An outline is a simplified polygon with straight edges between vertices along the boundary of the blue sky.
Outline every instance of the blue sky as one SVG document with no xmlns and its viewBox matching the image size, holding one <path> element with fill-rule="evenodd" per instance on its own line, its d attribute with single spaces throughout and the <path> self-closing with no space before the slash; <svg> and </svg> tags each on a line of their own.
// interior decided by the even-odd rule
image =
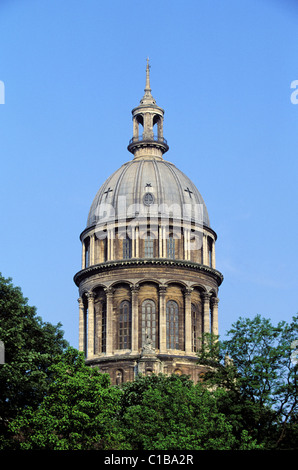
<svg viewBox="0 0 298 470">
<path fill-rule="evenodd" d="M 291 83 L 298 78 L 298 5 L 294 0 L 182 0 L 120 1 L 78 0 L 1 0 L 0 5 L 0 81 L 5 85 L 5 104 L 0 105 L 1 176 L 0 195 L 1 222 L 0 239 L 0 272 L 19 286 L 44 321 L 63 324 L 66 339 L 74 346 L 78 347 L 78 292 L 72 277 L 80 269 L 81 251 L 79 236 L 85 227 L 89 208 L 98 189 L 110 174 L 131 158 L 126 148 L 132 133 L 131 111 L 142 97 L 145 84 L 146 57 L 150 56 L 152 93 L 158 105 L 165 109 L 164 135 L 171 147 L 166 157 L 193 180 L 206 202 L 212 227 L 219 235 L 216 247 L 217 267 L 225 276 L 219 294 L 219 327 L 221 337 L 240 316 L 249 317 L 260 314 L 276 323 L 281 320 L 289 321 L 298 312 L 297 289 L 298 285 L 297 156 L 298 105 L 291 103 Z"/>
</svg>

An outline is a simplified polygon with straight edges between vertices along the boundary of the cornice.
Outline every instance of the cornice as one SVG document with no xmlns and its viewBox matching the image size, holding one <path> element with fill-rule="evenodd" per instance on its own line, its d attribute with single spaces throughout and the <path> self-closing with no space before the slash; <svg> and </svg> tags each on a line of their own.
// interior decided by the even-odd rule
<svg viewBox="0 0 298 470">
<path fill-rule="evenodd" d="M 119 260 L 110 261 L 90 266 L 76 273 L 74 277 L 74 281 L 77 286 L 85 279 L 95 274 L 110 270 L 126 268 L 127 267 L 156 266 L 169 266 L 187 268 L 207 274 L 213 278 L 217 283 L 219 287 L 223 281 L 223 275 L 219 271 L 205 265 L 184 260 L 177 260 L 156 258 L 152 259 L 137 259 Z"/>
</svg>

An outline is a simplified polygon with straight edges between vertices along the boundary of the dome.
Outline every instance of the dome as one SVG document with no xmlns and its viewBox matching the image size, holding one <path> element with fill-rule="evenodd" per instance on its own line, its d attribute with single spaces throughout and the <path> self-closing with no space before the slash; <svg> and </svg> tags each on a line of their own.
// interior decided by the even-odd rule
<svg viewBox="0 0 298 470">
<path fill-rule="evenodd" d="M 173 164 L 163 159 L 144 158 L 140 159 L 134 159 L 124 164 L 107 179 L 96 194 L 90 209 L 86 228 L 109 221 L 114 217 L 114 220 L 129 219 L 149 215 L 153 217 L 168 216 L 177 219 L 189 220 L 199 225 L 210 227 L 209 217 L 205 203 L 197 188 L 188 177 Z"/>
<path fill-rule="evenodd" d="M 82 243 L 81 268 L 76 274 L 74 280 L 79 289 L 79 350 L 84 352 L 87 365 L 109 374 L 113 385 L 135 380 L 139 375 L 164 374 L 186 374 L 197 384 L 208 368 L 203 364 L 198 364 L 198 352 L 204 342 L 204 333 L 218 335 L 218 290 L 223 280 L 222 274 L 216 270 L 215 245 L 217 235 L 210 226 L 207 208 L 201 195 L 193 182 L 172 163 L 163 158 L 169 147 L 163 133 L 164 110 L 158 106 L 151 93 L 149 71 L 149 59 L 147 59 L 145 93 L 138 106 L 132 109 L 133 134 L 126 149 L 133 155 L 104 182 L 95 196 L 88 215 L 87 226 L 79 236 Z"/>
</svg>

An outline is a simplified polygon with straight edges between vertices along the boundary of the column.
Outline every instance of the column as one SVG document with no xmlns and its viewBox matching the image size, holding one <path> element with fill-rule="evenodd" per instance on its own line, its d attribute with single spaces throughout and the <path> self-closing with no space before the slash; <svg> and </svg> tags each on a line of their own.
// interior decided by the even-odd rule
<svg viewBox="0 0 298 470">
<path fill-rule="evenodd" d="M 159 248 L 159 258 L 162 258 L 162 228 L 159 224 L 158 230 L 158 234 Z"/>
<path fill-rule="evenodd" d="M 78 299 L 79 307 L 79 351 L 87 352 L 85 350 L 85 324 L 84 305 L 83 300 L 80 296 Z"/>
<path fill-rule="evenodd" d="M 218 307 L 219 299 L 216 297 L 212 297 L 211 302 L 211 312 L 212 328 L 212 332 L 214 335 L 218 335 Z"/>
<path fill-rule="evenodd" d="M 202 294 L 203 304 L 203 333 L 210 333 L 210 295 L 206 293 L 204 293 Z"/>
<path fill-rule="evenodd" d="M 135 116 L 133 119 L 133 136 L 134 140 L 136 140 L 137 141 L 139 137 L 139 122 L 138 124 L 137 120 Z"/>
<path fill-rule="evenodd" d="M 102 351 L 102 302 L 101 300 L 95 307 L 95 348 L 94 350 L 95 354 L 100 354 Z"/>
<path fill-rule="evenodd" d="M 131 346 L 132 353 L 137 353 L 139 348 L 138 347 L 139 326 L 138 303 L 138 298 L 139 286 L 137 285 L 131 287 L 132 303 L 132 333 L 131 331 L 132 337 L 132 348 Z"/>
<path fill-rule="evenodd" d="M 191 288 L 186 288 L 184 292 L 184 302 L 185 310 L 184 308 L 185 320 L 185 353 L 189 355 L 192 351 L 192 343 L 191 339 L 192 337 L 192 333 L 191 328 L 192 330 L 191 311 L 191 293 L 193 289 Z"/>
<path fill-rule="evenodd" d="M 95 235 L 93 234 L 91 235 L 90 236 L 90 265 L 94 265 L 95 255 Z"/>
<path fill-rule="evenodd" d="M 162 257 L 165 258 L 167 257 L 167 242 L 166 231 L 166 227 L 162 227 L 162 250 L 163 252 Z"/>
<path fill-rule="evenodd" d="M 139 227 L 136 227 L 135 230 L 135 254 L 136 258 L 137 258 L 141 257 L 139 255 Z"/>
<path fill-rule="evenodd" d="M 94 355 L 94 294 L 91 292 L 87 294 L 88 302 L 88 338 L 87 355 L 88 359 Z"/>
<path fill-rule="evenodd" d="M 105 289 L 106 295 L 106 313 L 107 317 L 106 320 L 107 326 L 106 324 L 107 329 L 106 334 L 106 351 L 107 355 L 112 354 L 113 348 L 113 294 L 114 290 L 110 287 Z"/>
<path fill-rule="evenodd" d="M 108 231 L 108 240 L 107 238 L 108 246 L 108 257 L 107 261 L 113 260 L 114 258 L 114 228 L 109 228 Z"/>
<path fill-rule="evenodd" d="M 205 234 L 203 234 L 203 265 L 209 266 L 208 257 L 208 236 Z"/>
<path fill-rule="evenodd" d="M 185 227 L 183 232 L 184 234 L 184 259 L 186 260 L 190 260 L 190 229 L 186 228 Z"/>
<path fill-rule="evenodd" d="M 163 121 L 162 117 L 159 117 L 158 122 L 158 137 L 159 139 L 163 139 Z"/>
<path fill-rule="evenodd" d="M 131 234 L 131 248 L 132 252 L 131 254 L 132 258 L 135 258 L 136 256 L 136 228 L 133 224 L 130 229 L 131 231 L 130 236 Z"/>
<path fill-rule="evenodd" d="M 166 341 L 166 304 L 165 299 L 167 287 L 165 286 L 160 286 L 159 291 L 159 348 L 161 353 L 165 353 L 167 348 L 166 347 L 167 342 Z"/>
</svg>

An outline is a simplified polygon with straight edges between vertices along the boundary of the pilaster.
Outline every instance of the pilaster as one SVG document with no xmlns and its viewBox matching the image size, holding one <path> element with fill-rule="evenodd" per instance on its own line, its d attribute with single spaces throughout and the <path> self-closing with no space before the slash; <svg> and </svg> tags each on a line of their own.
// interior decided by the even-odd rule
<svg viewBox="0 0 298 470">
<path fill-rule="evenodd" d="M 88 359 L 94 355 L 94 294 L 91 292 L 87 294 L 88 302 L 88 338 L 87 355 Z"/>
<path fill-rule="evenodd" d="M 165 353 L 166 351 L 166 304 L 165 299 L 167 288 L 166 286 L 160 286 L 159 291 L 159 348 L 161 353 Z"/>
<path fill-rule="evenodd" d="M 137 285 L 131 287 L 132 305 L 132 349 L 131 347 L 132 353 L 137 353 L 138 351 L 138 343 L 139 321 L 138 302 L 138 298 L 139 286 Z"/>
<path fill-rule="evenodd" d="M 106 351 L 107 355 L 108 355 L 112 354 L 113 348 L 114 331 L 113 330 L 113 297 L 114 289 L 110 287 L 106 288 L 105 287 L 106 297 L 106 306 L 107 322 L 106 343 Z"/>
<path fill-rule="evenodd" d="M 192 334 L 191 327 L 192 329 L 191 314 L 191 292 L 194 290 L 191 288 L 186 288 L 184 291 L 185 314 L 185 350 L 186 354 L 190 354 L 192 351 L 192 346 L 191 342 Z"/>
<path fill-rule="evenodd" d="M 79 307 L 79 351 L 85 352 L 85 324 L 84 305 L 83 300 L 80 296 L 78 299 Z"/>
</svg>

